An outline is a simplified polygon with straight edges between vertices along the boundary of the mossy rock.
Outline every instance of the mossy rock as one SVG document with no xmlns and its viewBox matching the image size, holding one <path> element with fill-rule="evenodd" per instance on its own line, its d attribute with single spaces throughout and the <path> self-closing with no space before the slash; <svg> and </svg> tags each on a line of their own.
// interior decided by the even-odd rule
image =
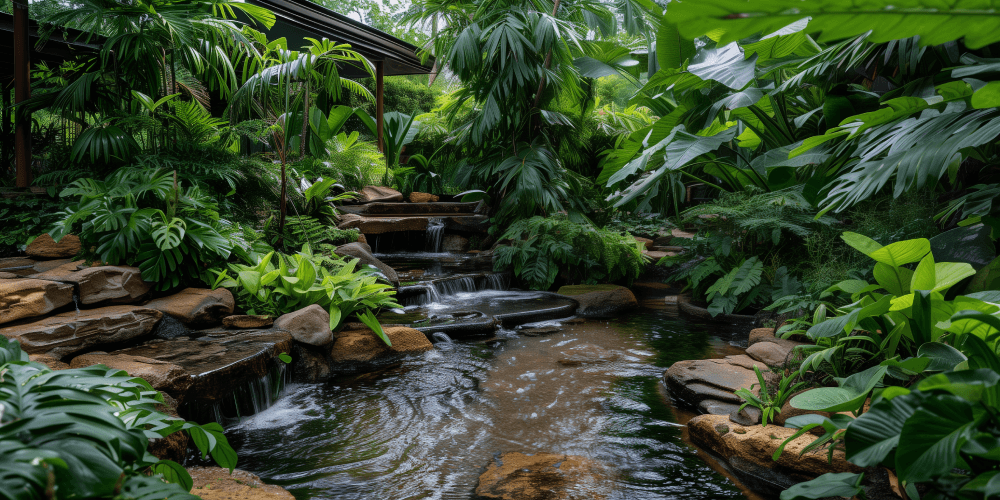
<svg viewBox="0 0 1000 500">
<path fill-rule="evenodd" d="M 638 306 L 638 302 L 633 294 L 628 288 L 610 284 L 599 284 L 597 285 L 575 285 L 563 286 L 558 290 L 558 294 L 571 297 L 579 302 L 576 314 L 583 317 L 609 317 Z"/>
</svg>

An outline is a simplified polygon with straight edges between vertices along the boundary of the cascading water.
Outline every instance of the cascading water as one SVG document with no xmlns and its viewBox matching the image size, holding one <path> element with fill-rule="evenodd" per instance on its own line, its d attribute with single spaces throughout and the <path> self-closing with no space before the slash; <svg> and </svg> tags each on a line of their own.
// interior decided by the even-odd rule
<svg viewBox="0 0 1000 500">
<path fill-rule="evenodd" d="M 198 421 L 214 421 L 221 424 L 230 424 L 241 421 L 265 410 L 272 406 L 275 402 L 286 394 L 290 376 L 290 372 L 284 363 L 278 363 L 263 376 L 249 381 L 241 387 L 237 387 L 230 395 L 222 399 L 206 405 L 195 402 L 185 404 L 186 408 L 185 412 L 190 419 Z"/>
<path fill-rule="evenodd" d="M 440 253 L 441 251 L 445 226 L 442 219 L 429 219 L 426 231 L 426 243 L 425 250 L 434 253 Z"/>
<path fill-rule="evenodd" d="M 422 289 L 423 293 L 409 293 L 402 302 L 404 306 L 417 306 L 440 302 L 445 298 L 462 293 L 468 293 L 489 290 L 507 290 L 506 278 L 503 274 L 491 273 L 474 276 L 462 276 L 421 283 L 413 286 Z"/>
</svg>

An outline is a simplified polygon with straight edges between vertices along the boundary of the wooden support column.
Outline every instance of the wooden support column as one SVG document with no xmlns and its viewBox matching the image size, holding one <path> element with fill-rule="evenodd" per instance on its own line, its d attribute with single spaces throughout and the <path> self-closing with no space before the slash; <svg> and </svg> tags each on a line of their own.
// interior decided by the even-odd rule
<svg viewBox="0 0 1000 500">
<path fill-rule="evenodd" d="M 30 98 L 30 44 L 28 4 L 15 0 L 13 4 L 14 28 L 14 99 L 16 105 Z M 28 188 L 32 181 L 31 160 L 30 114 L 26 116 L 18 111 L 15 115 L 15 153 L 16 187 Z"/>
<path fill-rule="evenodd" d="M 385 153 L 386 150 L 384 142 L 384 61 L 375 61 L 376 77 L 376 117 L 377 143 L 379 151 Z"/>
</svg>

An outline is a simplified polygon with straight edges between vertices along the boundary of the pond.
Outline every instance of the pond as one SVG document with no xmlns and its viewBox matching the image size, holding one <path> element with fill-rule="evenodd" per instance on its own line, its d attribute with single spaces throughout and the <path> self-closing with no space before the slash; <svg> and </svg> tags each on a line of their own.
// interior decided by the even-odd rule
<svg viewBox="0 0 1000 500">
<path fill-rule="evenodd" d="M 678 316 L 659 299 L 644 301 L 642 309 L 613 320 L 575 320 L 561 323 L 561 331 L 545 334 L 524 330 L 502 330 L 490 338 L 441 343 L 433 351 L 411 357 L 398 366 L 375 373 L 340 378 L 325 384 L 293 385 L 278 403 L 226 430 L 240 457 L 240 468 L 261 476 L 266 482 L 284 486 L 299 499 L 470 499 L 485 465 L 501 452 L 556 453 L 586 457 L 610 466 L 615 478 L 607 499 L 742 498 L 743 492 L 683 441 L 683 423 L 688 418 L 673 409 L 661 381 L 663 370 L 675 361 L 731 354 L 728 334 L 718 326 L 699 325 Z"/>
</svg>

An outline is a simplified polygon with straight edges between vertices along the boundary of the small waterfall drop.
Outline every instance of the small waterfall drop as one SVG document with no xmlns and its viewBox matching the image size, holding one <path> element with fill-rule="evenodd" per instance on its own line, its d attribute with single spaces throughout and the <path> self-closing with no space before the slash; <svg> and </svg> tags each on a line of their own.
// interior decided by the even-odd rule
<svg viewBox="0 0 1000 500">
<path fill-rule="evenodd" d="M 445 226 L 443 220 L 443 219 L 438 218 L 428 220 L 426 232 L 426 243 L 425 247 L 426 251 L 434 253 L 440 253 L 443 239 Z"/>
<path fill-rule="evenodd" d="M 434 285 L 439 295 L 448 296 L 460 293 L 465 293 L 477 291 L 477 287 L 474 278 L 465 276 L 453 279 L 435 281 Z"/>
<path fill-rule="evenodd" d="M 430 335 L 434 339 L 435 343 L 452 344 L 454 343 L 452 339 L 444 332 L 435 332 Z"/>
<path fill-rule="evenodd" d="M 285 395 L 290 380 L 290 371 L 284 363 L 279 362 L 260 378 L 253 379 L 238 387 L 228 396 L 209 404 L 185 403 L 188 418 L 198 421 L 212 421 L 225 425 L 240 421 L 250 416 L 263 411 L 270 407 L 280 398 Z"/>
</svg>

